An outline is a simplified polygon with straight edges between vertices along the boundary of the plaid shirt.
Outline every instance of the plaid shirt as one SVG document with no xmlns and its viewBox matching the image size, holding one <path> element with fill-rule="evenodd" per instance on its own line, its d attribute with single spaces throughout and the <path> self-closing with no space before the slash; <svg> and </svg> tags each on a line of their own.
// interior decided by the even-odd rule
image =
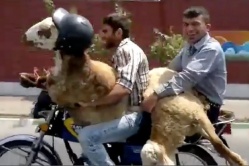
<svg viewBox="0 0 249 166">
<path fill-rule="evenodd" d="M 117 70 L 118 74 L 118 78 L 117 83 L 125 87 L 130 90 L 131 90 L 130 99 L 130 105 L 133 106 L 139 106 L 143 99 L 143 93 L 147 87 L 148 85 L 148 81 L 149 65 L 147 57 L 141 48 L 133 42 L 128 38 L 127 38 L 123 40 L 122 40 L 115 53 L 112 58 L 113 62 L 113 67 Z"/>
</svg>

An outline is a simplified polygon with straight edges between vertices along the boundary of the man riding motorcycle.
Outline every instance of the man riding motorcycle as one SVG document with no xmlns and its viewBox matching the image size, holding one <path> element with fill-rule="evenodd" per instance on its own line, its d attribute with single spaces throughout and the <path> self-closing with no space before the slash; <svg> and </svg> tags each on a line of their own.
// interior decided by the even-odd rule
<svg viewBox="0 0 249 166">
<path fill-rule="evenodd" d="M 115 104 L 118 101 L 127 96 L 129 96 L 130 102 L 130 110 L 125 110 L 127 114 L 122 117 L 122 118 L 99 124 L 87 126 L 78 130 L 79 137 L 79 141 L 84 151 L 84 155 L 88 158 L 93 165 L 114 165 L 114 162 L 110 158 L 103 145 L 103 143 L 120 141 L 124 140 L 138 132 L 143 115 L 139 108 L 140 104 L 143 99 L 143 93 L 147 87 L 148 83 L 149 64 L 148 63 L 147 57 L 141 48 L 129 39 L 130 30 L 129 29 L 129 24 L 130 20 L 125 15 L 121 15 L 118 13 L 113 13 L 106 16 L 103 20 L 103 24 L 100 35 L 105 45 L 106 49 L 112 49 L 116 50 L 112 58 L 113 66 L 116 70 L 118 74 L 118 78 L 116 83 L 111 92 L 105 97 L 91 103 L 80 103 L 83 107 L 107 105 Z"/>
<path fill-rule="evenodd" d="M 202 95 L 204 95 L 209 102 L 210 108 L 207 114 L 209 118 L 212 123 L 217 123 L 220 112 L 220 108 L 223 103 L 224 95 L 227 82 L 227 73 L 225 55 L 221 47 L 220 43 L 213 38 L 209 36 L 210 24 L 210 17 L 208 12 L 205 8 L 201 7 L 190 7 L 184 11 L 183 16 L 183 34 L 187 41 L 187 43 L 180 52 L 171 62 L 168 67 L 178 72 L 170 81 L 163 84 L 154 90 L 154 94 L 152 95 L 143 102 L 143 109 L 149 112 L 153 111 L 153 108 L 156 104 L 159 99 L 165 97 L 175 95 L 182 93 L 186 90 L 193 88 L 198 91 Z"/>
<path fill-rule="evenodd" d="M 119 141 L 122 141 L 138 132 L 143 117 L 142 112 L 139 111 L 139 106 L 143 99 L 143 93 L 148 84 L 149 63 L 146 56 L 141 48 L 129 39 L 129 19 L 124 16 L 117 13 L 113 13 L 104 18 L 102 31 L 101 35 L 107 49 L 115 48 L 116 52 L 113 56 L 113 67 L 117 70 L 118 76 L 116 84 L 111 92 L 105 97 L 92 103 L 80 103 L 81 107 L 101 105 L 109 105 L 113 104 L 127 96 L 129 96 L 130 100 L 131 110 L 127 110 L 127 114 L 120 119 L 96 125 L 87 126 L 77 131 L 79 136 L 78 138 L 81 145 L 84 150 L 84 154 L 90 161 L 90 165 L 114 165 L 113 161 L 110 158 L 103 145 L 103 143 Z M 79 15 L 66 13 L 61 12 L 64 14 L 58 18 L 56 22 L 59 34 L 56 43 L 56 49 L 65 53 L 71 56 L 82 56 L 91 44 L 93 36 L 93 31 L 91 23 L 85 18 Z M 68 49 L 68 46 L 75 49 Z M 60 44 L 64 44 L 62 48 Z"/>
</svg>

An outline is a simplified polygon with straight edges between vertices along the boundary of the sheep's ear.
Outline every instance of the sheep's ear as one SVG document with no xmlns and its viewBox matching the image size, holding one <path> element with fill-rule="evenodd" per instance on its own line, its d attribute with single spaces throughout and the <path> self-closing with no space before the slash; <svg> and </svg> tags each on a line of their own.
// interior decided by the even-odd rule
<svg viewBox="0 0 249 166">
<path fill-rule="evenodd" d="M 75 6 L 71 6 L 69 10 L 69 13 L 73 14 L 77 14 L 78 12 L 76 7 Z"/>
</svg>

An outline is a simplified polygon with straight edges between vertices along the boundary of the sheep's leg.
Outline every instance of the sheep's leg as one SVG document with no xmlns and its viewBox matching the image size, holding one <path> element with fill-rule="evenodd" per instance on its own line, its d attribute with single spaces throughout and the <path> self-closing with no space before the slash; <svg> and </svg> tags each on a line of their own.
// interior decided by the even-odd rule
<svg viewBox="0 0 249 166">
<path fill-rule="evenodd" d="M 163 145 L 161 145 L 154 141 L 148 140 L 141 150 L 141 154 L 142 164 L 147 166 L 164 165 L 175 165 L 174 160 L 167 155 L 165 149 Z M 174 154 L 173 157 L 174 159 Z"/>
<path fill-rule="evenodd" d="M 200 114 L 199 120 L 198 120 L 200 124 L 204 131 L 203 133 L 202 131 L 203 136 L 208 138 L 218 153 L 219 153 L 232 165 L 240 165 L 242 166 L 247 165 L 247 162 L 242 159 L 241 156 L 232 151 L 224 145 L 222 141 L 215 132 L 215 130 L 213 126 L 207 116 L 203 113 L 204 114 Z"/>
<path fill-rule="evenodd" d="M 211 139 L 207 133 L 202 129 L 201 131 L 201 135 L 205 138 L 209 140 Z M 237 165 L 237 164 L 233 162 L 230 158 L 225 158 L 228 162 L 230 165 Z M 235 154 L 233 155 L 237 155 L 239 154 Z M 232 153 L 234 153 L 233 151 Z"/>
<path fill-rule="evenodd" d="M 156 158 L 158 158 L 157 154 L 160 153 L 160 149 L 158 145 L 156 144 L 158 143 L 153 142 L 150 140 L 149 139 L 143 147 L 141 151 L 141 152 L 140 156 L 141 154 L 142 165 L 146 165 L 151 166 L 157 165 L 158 161 L 158 159 Z"/>
<path fill-rule="evenodd" d="M 141 150 L 141 154 L 142 164 L 145 165 L 175 165 L 174 162 L 175 157 L 174 152 L 175 152 L 174 150 L 172 155 L 170 152 L 171 146 L 168 139 L 161 134 L 161 130 L 153 126 L 151 130 L 151 135 L 150 140 L 148 140 Z"/>
</svg>

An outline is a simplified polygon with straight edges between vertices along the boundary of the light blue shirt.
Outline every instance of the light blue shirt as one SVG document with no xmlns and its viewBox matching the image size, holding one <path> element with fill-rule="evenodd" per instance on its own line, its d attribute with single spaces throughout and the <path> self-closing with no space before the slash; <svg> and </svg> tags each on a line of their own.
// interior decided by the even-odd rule
<svg viewBox="0 0 249 166">
<path fill-rule="evenodd" d="M 184 48 L 180 52 L 171 62 L 168 67 L 174 70 L 180 72 L 176 75 L 168 82 L 159 86 L 158 88 L 154 90 L 157 95 L 161 98 L 173 95 L 177 95 L 189 89 L 193 88 L 207 97 L 211 101 L 218 104 L 222 105 L 223 103 L 224 95 L 227 83 L 227 73 L 225 55 L 223 51 L 219 42 L 208 34 L 193 46 L 198 50 L 192 55 L 190 54 L 189 49 L 190 45 L 186 44 Z"/>
</svg>

